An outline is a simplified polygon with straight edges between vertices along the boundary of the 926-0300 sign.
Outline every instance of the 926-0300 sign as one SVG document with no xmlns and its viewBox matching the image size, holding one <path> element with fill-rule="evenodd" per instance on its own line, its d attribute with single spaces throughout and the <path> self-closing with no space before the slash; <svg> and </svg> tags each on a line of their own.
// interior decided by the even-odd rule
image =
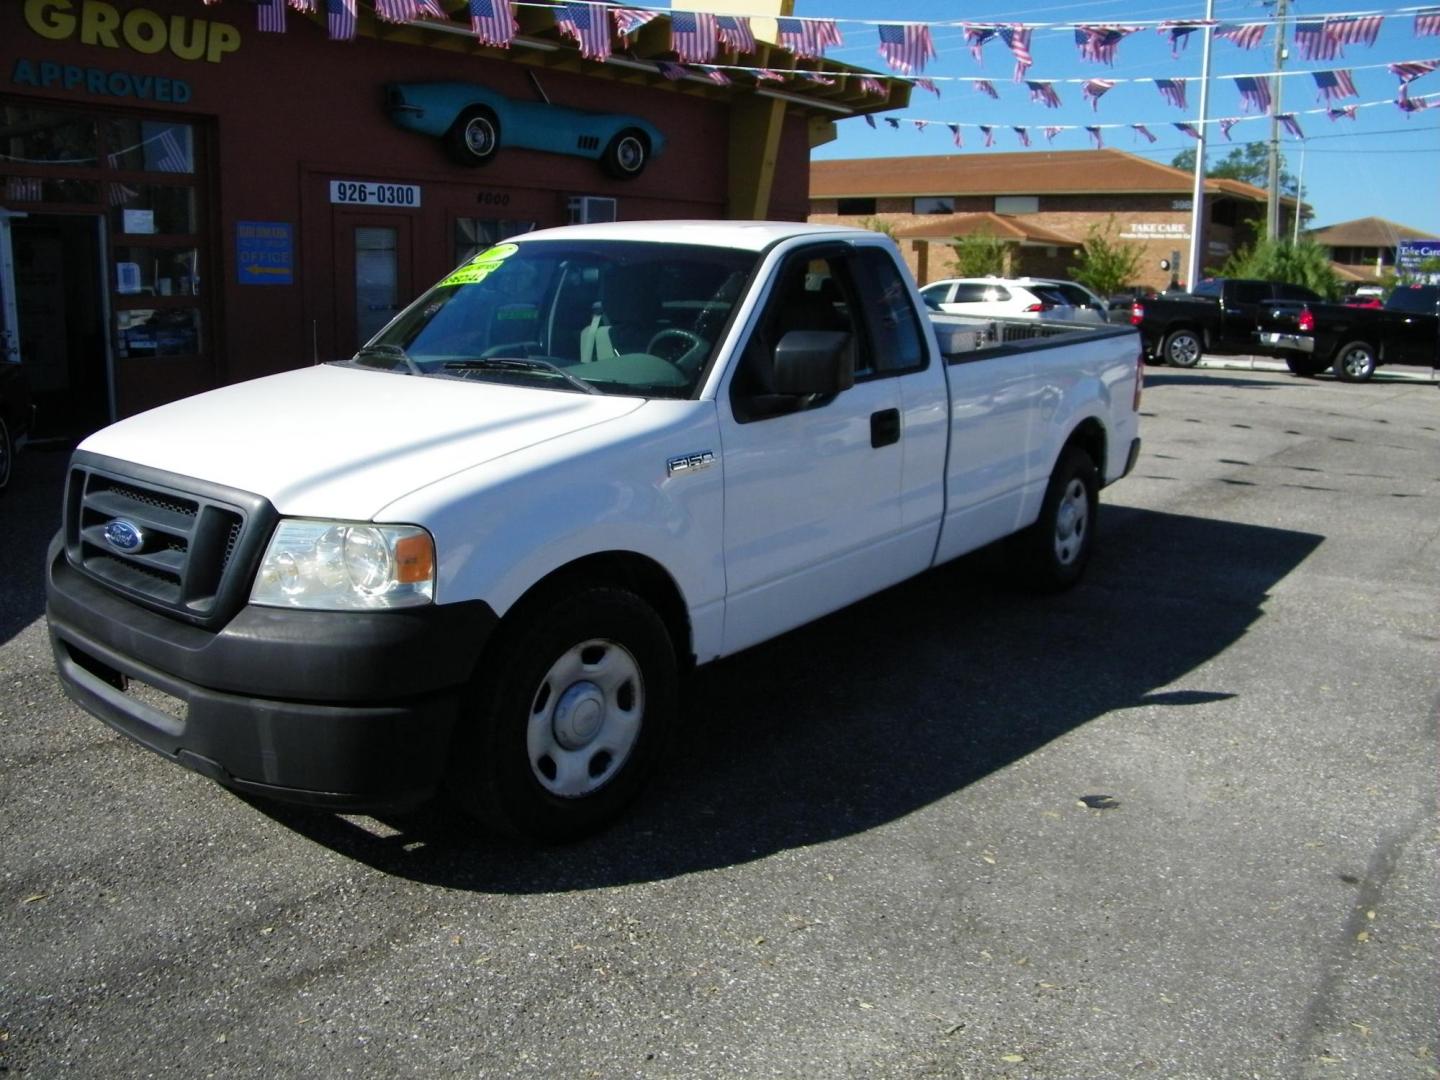
<svg viewBox="0 0 1440 1080">
<path fill-rule="evenodd" d="M 330 183 L 330 201 L 335 204 L 360 205 L 377 207 L 418 208 L 421 204 L 421 188 L 417 185 L 395 184 L 333 179 Z"/>
</svg>

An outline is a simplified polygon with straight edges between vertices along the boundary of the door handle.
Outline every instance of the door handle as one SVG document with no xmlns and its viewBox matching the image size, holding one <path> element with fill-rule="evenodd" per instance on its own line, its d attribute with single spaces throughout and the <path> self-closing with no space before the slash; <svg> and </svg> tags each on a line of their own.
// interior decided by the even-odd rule
<svg viewBox="0 0 1440 1080">
<path fill-rule="evenodd" d="M 899 410 L 894 408 L 873 412 L 870 417 L 871 442 L 872 448 L 878 448 L 899 442 L 901 427 Z"/>
</svg>

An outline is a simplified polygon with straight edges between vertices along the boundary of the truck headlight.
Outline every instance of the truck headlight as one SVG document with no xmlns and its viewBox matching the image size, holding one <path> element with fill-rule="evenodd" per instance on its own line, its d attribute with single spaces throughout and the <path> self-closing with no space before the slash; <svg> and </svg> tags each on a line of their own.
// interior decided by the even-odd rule
<svg viewBox="0 0 1440 1080">
<path fill-rule="evenodd" d="M 422 605 L 433 601 L 435 560 L 433 540 L 427 530 L 414 526 L 289 519 L 281 521 L 271 540 L 252 589 L 251 602 L 259 605 L 335 610 L 374 610 Z"/>
</svg>

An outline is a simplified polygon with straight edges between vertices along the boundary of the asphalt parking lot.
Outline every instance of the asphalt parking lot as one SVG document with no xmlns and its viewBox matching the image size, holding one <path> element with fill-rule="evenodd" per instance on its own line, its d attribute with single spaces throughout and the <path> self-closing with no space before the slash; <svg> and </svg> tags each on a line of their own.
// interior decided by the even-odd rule
<svg viewBox="0 0 1440 1080">
<path fill-rule="evenodd" d="M 1133 476 L 1105 492 L 1098 553 L 1083 587 L 1055 599 L 1009 591 L 984 552 L 699 673 L 689 691 L 686 732 L 664 777 L 618 827 L 577 847 L 531 851 L 455 830 L 434 813 L 378 822 L 247 802 L 128 743 L 68 703 L 54 680 L 43 618 L 42 547 L 58 521 L 63 453 L 25 454 L 0 514 L 0 1071 L 19 1076 L 932 1077 L 1436 1077 L 1440 900 L 1436 775 L 1440 653 L 1440 388 L 1414 380 L 1348 385 L 1263 371 L 1149 369 L 1143 455 Z"/>
</svg>

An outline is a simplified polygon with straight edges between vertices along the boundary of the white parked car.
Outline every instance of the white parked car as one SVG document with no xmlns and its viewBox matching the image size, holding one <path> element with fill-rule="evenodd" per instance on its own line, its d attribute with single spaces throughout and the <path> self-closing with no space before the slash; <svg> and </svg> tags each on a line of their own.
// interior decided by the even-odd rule
<svg viewBox="0 0 1440 1080">
<path fill-rule="evenodd" d="M 1051 321 L 1106 322 L 1105 305 L 1096 295 L 1076 283 L 1054 279 L 985 277 L 946 279 L 929 284 L 921 290 L 923 296 L 944 312 L 955 314 L 1037 319 Z"/>
</svg>

